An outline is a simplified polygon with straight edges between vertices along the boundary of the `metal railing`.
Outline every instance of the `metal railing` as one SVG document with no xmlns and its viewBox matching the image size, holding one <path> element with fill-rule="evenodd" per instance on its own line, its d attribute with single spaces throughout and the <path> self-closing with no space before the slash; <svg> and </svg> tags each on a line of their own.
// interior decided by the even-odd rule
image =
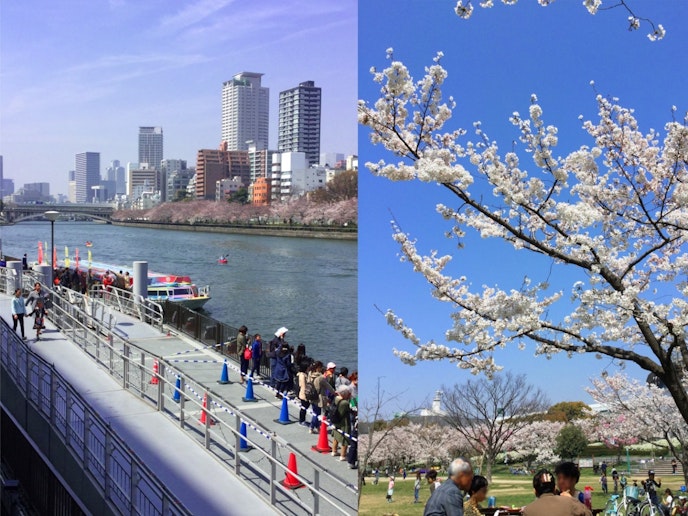
<svg viewBox="0 0 688 516">
<path fill-rule="evenodd" d="M 316 463 L 313 459 L 274 434 L 260 423 L 242 412 L 202 384 L 158 356 L 141 349 L 118 334 L 106 331 L 106 326 L 73 313 L 75 307 L 65 298 L 55 295 L 49 317 L 61 330 L 64 335 L 89 355 L 125 388 L 173 419 L 203 446 L 214 454 L 254 491 L 266 497 L 272 505 L 281 506 L 287 513 L 321 514 L 321 506 L 327 506 L 326 514 L 356 514 L 356 489 L 354 485 Z M 289 473 L 304 484 L 306 489 L 298 493 L 283 487 L 280 481 L 288 471 L 287 458 L 283 454 L 295 453 L 301 465 L 299 474 Z M 252 448 L 260 457 L 253 461 L 241 453 L 242 442 Z M 206 414 L 206 425 L 189 424 L 189 420 L 197 420 L 202 413 Z M 241 430 L 242 422 L 258 437 L 243 436 Z M 334 488 L 324 488 L 320 479 L 325 477 Z M 159 367 L 157 373 L 153 368 L 156 361 Z M 202 406 L 205 398 L 208 408 Z M 180 388 L 175 385 L 179 378 Z"/>
<path fill-rule="evenodd" d="M 89 290 L 89 297 L 93 299 L 100 299 L 105 305 L 138 319 L 162 331 L 163 325 L 163 311 L 161 305 L 142 296 L 133 294 L 131 291 L 110 286 L 94 285 Z"/>
<path fill-rule="evenodd" d="M 172 328 L 207 346 L 213 347 L 239 364 L 240 358 L 237 349 L 237 341 L 238 329 L 198 312 L 178 304 L 167 301 L 163 305 L 163 322 Z M 258 373 L 265 378 L 270 378 L 270 366 L 267 354 L 267 347 L 264 348 Z"/>
<path fill-rule="evenodd" d="M 27 401 L 51 428 L 54 433 L 71 454 L 81 465 L 85 473 L 102 497 L 116 513 L 127 514 L 183 515 L 191 514 L 157 478 L 126 444 L 63 377 L 56 371 L 55 367 L 29 349 L 25 342 L 13 332 L 4 319 L 0 324 L 0 361 L 6 374 L 14 383 Z"/>
</svg>

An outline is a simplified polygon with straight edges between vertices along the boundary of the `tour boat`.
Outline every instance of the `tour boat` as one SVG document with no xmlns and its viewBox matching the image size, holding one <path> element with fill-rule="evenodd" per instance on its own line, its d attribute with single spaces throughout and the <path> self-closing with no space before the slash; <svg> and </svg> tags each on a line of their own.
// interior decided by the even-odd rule
<svg viewBox="0 0 688 516">
<path fill-rule="evenodd" d="M 210 298 L 210 286 L 199 287 L 193 283 L 189 276 L 168 275 L 148 271 L 148 279 L 147 296 L 151 301 L 160 302 L 169 301 L 193 309 L 200 309 Z M 133 277 L 133 269 L 126 267 L 97 262 L 86 263 L 81 260 L 78 269 L 86 272 L 90 269 L 93 275 L 99 280 L 109 271 L 115 274 L 120 271 L 127 272 Z"/>
</svg>

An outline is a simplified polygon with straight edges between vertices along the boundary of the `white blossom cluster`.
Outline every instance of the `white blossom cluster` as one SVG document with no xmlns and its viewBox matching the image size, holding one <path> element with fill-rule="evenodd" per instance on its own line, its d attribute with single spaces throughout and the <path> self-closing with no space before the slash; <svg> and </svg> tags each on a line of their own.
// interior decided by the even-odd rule
<svg viewBox="0 0 688 516">
<path fill-rule="evenodd" d="M 535 343 L 537 355 L 589 353 L 633 362 L 650 371 L 666 373 L 668 349 L 680 349 L 677 368 L 688 363 L 686 332 L 688 316 L 688 127 L 685 120 L 666 123 L 663 132 L 641 132 L 632 110 L 619 105 L 617 100 L 597 96 L 599 120 L 582 123 L 592 142 L 563 157 L 557 154 L 557 127 L 546 124 L 536 96 L 532 97 L 527 118 L 515 112 L 511 117 L 521 144 L 503 155 L 478 122 L 474 124 L 476 139 L 466 142 L 466 129 L 444 130 L 454 107 L 453 101 L 442 103 L 441 87 L 447 75 L 438 58 L 417 83 L 404 64 L 395 60 L 383 72 L 373 71 L 374 80 L 380 83 L 380 98 L 372 105 L 359 101 L 359 122 L 370 128 L 371 142 L 383 146 L 401 161 L 366 164 L 373 173 L 394 180 L 417 180 L 439 183 L 459 199 L 460 210 L 440 203 L 436 211 L 454 226 L 447 234 L 460 239 L 469 229 L 486 238 L 501 238 L 518 250 L 548 257 L 554 267 L 565 267 L 583 280 L 574 282 L 569 291 L 554 291 L 546 281 L 531 285 L 527 280 L 519 290 L 503 290 L 494 286 L 472 287 L 468 279 L 444 272 L 452 257 L 418 251 L 416 242 L 394 224 L 394 237 L 401 247 L 401 257 L 430 283 L 434 298 L 453 305 L 452 325 L 445 333 L 446 344 L 422 340 L 391 310 L 386 320 L 411 342 L 414 351 L 394 350 L 399 358 L 410 365 L 422 360 L 449 360 L 475 373 L 483 371 L 489 375 L 498 370 L 492 351 L 512 344 Z M 566 315 L 556 319 L 551 314 L 566 310 Z M 683 415 L 688 421 L 688 396 Z M 493 198 L 485 200 L 485 191 L 491 191 Z"/>
<path fill-rule="evenodd" d="M 666 32 L 661 23 L 656 26 L 649 20 L 637 17 L 631 10 L 625 2 L 622 1 L 605 8 L 610 9 L 619 7 L 623 7 L 631 14 L 628 18 L 629 24 L 629 30 L 636 30 L 640 28 L 641 19 L 648 22 L 653 30 L 647 35 L 651 42 L 658 41 L 664 38 Z M 455 14 L 460 18 L 468 20 L 473 14 L 474 8 L 471 0 L 458 0 L 454 8 Z M 602 7 L 602 0 L 583 0 L 582 4 L 592 16 L 596 14 Z M 479 0 L 478 5 L 482 8 L 490 8 L 494 7 L 494 0 Z M 544 7 L 552 4 L 555 0 L 537 0 L 538 4 Z M 501 0 L 504 5 L 515 5 L 519 0 Z"/>
</svg>

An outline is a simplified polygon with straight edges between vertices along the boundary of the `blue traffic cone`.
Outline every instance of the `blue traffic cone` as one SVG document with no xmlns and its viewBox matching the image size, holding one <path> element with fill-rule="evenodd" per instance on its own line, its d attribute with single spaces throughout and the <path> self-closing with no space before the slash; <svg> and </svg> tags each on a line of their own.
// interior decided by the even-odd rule
<svg viewBox="0 0 688 516">
<path fill-rule="evenodd" d="M 253 378 L 249 377 L 247 383 L 246 392 L 244 397 L 242 397 L 242 401 L 247 402 L 255 402 L 257 401 L 255 397 L 254 398 L 253 387 L 252 379 Z"/>
<path fill-rule="evenodd" d="M 228 369 L 226 359 L 223 364 L 222 372 L 221 373 L 221 377 L 218 381 L 219 384 L 229 384 L 230 382 L 228 376 Z"/>
<path fill-rule="evenodd" d="M 294 421 L 290 421 L 289 417 L 288 406 L 288 401 L 286 397 L 282 397 L 282 405 L 279 419 L 273 420 L 276 422 L 283 425 L 294 423 Z"/>
<path fill-rule="evenodd" d="M 177 377 L 173 396 L 173 401 L 179 403 L 181 398 L 181 379 L 178 375 Z"/>
<path fill-rule="evenodd" d="M 240 442 L 239 451 L 249 451 L 251 448 L 245 439 L 247 435 L 247 426 L 245 422 L 242 422 L 240 426 L 240 433 L 241 437 Z"/>
</svg>

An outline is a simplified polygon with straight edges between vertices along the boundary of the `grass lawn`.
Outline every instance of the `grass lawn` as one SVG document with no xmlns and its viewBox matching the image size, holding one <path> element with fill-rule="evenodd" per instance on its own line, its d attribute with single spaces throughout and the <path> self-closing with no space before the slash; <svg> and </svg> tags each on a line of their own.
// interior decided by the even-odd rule
<svg viewBox="0 0 688 516">
<path fill-rule="evenodd" d="M 392 503 L 387 503 L 386 495 L 388 480 L 381 475 L 379 485 L 372 485 L 373 477 L 366 477 L 366 485 L 362 487 L 362 491 L 358 514 L 362 516 L 383 516 L 388 515 L 411 516 L 422 516 L 425 504 L 430 494 L 429 488 L 423 477 L 420 493 L 420 503 L 413 504 L 413 488 L 415 476 L 410 475 L 404 480 L 399 476 L 395 478 L 395 489 Z M 493 479 L 488 496 L 496 496 L 497 506 L 513 506 L 520 507 L 529 503 L 534 500 L 534 496 L 531 477 L 515 475 L 508 473 L 495 473 Z M 586 474 L 585 470 L 577 487 L 582 490 L 587 484 L 593 488 L 593 508 L 604 508 L 609 496 L 602 493 L 598 475 Z M 683 483 L 683 477 L 670 475 L 662 478 L 662 492 L 667 487 L 675 493 Z M 629 478 L 629 485 L 634 480 L 643 481 L 645 477 L 634 476 Z M 613 491 L 613 483 L 609 477 L 610 491 Z"/>
</svg>

